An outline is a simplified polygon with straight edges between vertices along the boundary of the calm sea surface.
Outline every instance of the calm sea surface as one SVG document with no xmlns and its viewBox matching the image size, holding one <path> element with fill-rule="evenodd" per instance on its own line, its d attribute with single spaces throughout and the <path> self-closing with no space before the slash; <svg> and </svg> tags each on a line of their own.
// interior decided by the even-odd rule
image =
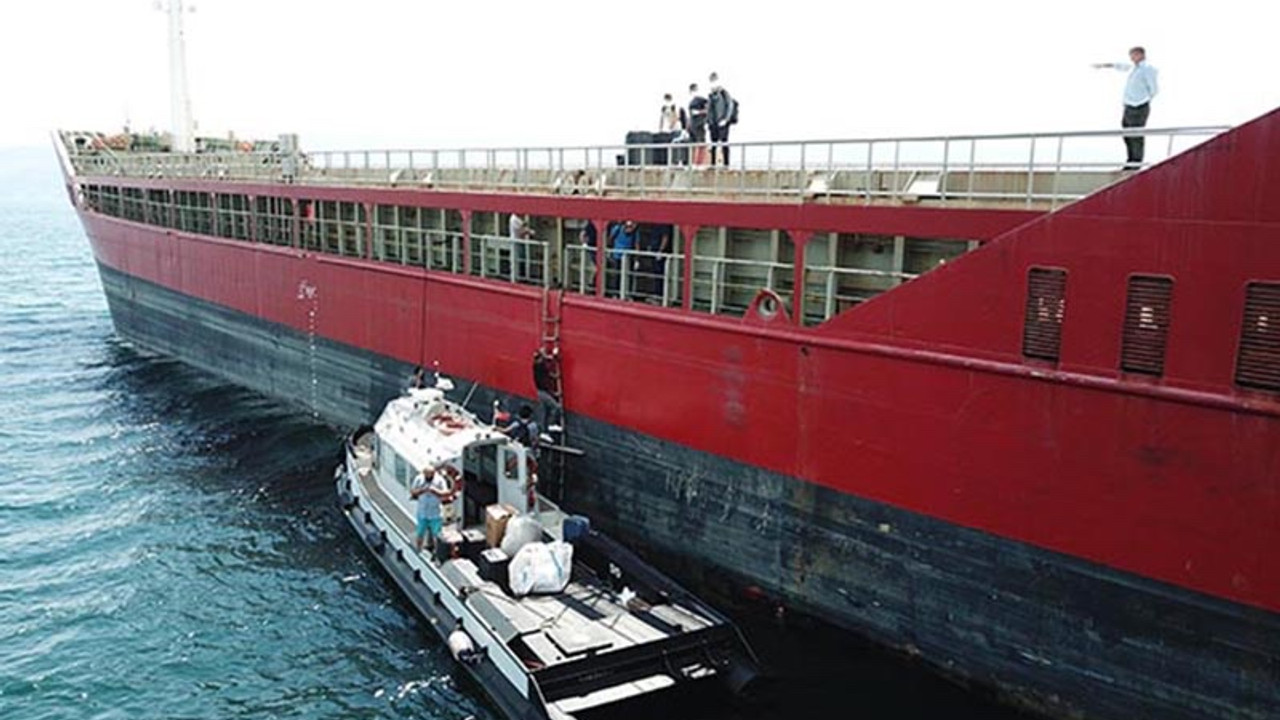
<svg viewBox="0 0 1280 720">
<path fill-rule="evenodd" d="M 333 502 L 331 476 L 340 434 L 293 407 L 246 392 L 174 361 L 140 352 L 115 337 L 87 242 L 66 199 L 51 150 L 0 151 L 0 718 L 7 720 L 78 718 L 494 718 L 478 689 L 453 671 L 450 658 L 349 533 Z M 774 623 L 769 613 L 740 616 L 759 650 L 784 670 L 776 692 L 755 707 L 728 712 L 737 717 L 1012 718 L 1014 714 L 827 629 Z M 716 707 L 661 708 L 667 718 L 720 714 Z"/>
</svg>

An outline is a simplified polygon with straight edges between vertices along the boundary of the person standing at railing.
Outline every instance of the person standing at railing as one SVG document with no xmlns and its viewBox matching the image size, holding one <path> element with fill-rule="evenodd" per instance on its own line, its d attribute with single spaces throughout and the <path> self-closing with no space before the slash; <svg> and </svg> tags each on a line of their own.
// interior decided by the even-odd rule
<svg viewBox="0 0 1280 720">
<path fill-rule="evenodd" d="M 713 72 L 709 76 L 711 91 L 708 101 L 710 134 L 712 145 L 712 164 L 720 163 L 727 166 L 729 162 L 729 150 L 728 143 L 730 126 L 737 122 L 737 103 L 721 85 L 717 73 Z"/>
<path fill-rule="evenodd" d="M 637 246 L 638 237 L 635 222 L 630 219 L 621 224 L 614 224 L 608 234 L 608 268 L 606 278 L 608 286 L 606 294 L 625 297 L 630 295 L 630 286 L 634 284 L 634 280 L 631 276 L 633 253 Z M 629 276 L 625 284 L 627 292 L 621 292 L 623 272 Z"/>
<path fill-rule="evenodd" d="M 708 99 L 700 94 L 697 83 L 689 85 L 690 99 L 688 107 L 688 141 L 692 146 L 692 165 L 706 165 L 706 133 L 708 114 Z"/>
<path fill-rule="evenodd" d="M 516 260 L 516 281 L 523 281 L 529 279 L 528 254 L 527 241 L 533 237 L 533 232 L 528 226 L 525 220 L 516 213 L 512 213 L 509 218 L 508 229 L 509 244 L 513 246 Z M 508 270 L 502 270 L 504 275 L 508 274 Z"/>
<path fill-rule="evenodd" d="M 579 233 L 578 237 L 581 248 L 581 256 L 580 261 L 583 267 L 578 279 L 579 283 L 578 292 L 588 292 L 587 287 L 594 288 L 597 268 L 596 250 L 598 237 L 597 229 L 594 222 L 588 219 L 583 221 L 583 225 Z"/>
<path fill-rule="evenodd" d="M 1158 91 L 1157 77 L 1159 72 L 1146 61 L 1144 47 L 1136 46 L 1129 50 L 1129 56 L 1132 64 L 1120 63 L 1097 63 L 1092 66 L 1099 69 L 1108 68 L 1129 72 L 1123 95 L 1124 108 L 1122 118 L 1122 128 L 1145 128 L 1149 116 L 1151 100 L 1155 97 Z M 1144 136 L 1138 135 L 1124 137 L 1127 151 L 1126 169 L 1138 169 L 1142 165 L 1144 153 Z"/>
<path fill-rule="evenodd" d="M 687 115 L 685 109 L 679 106 L 674 102 L 670 93 L 666 93 L 663 97 L 664 101 L 660 114 L 659 130 L 653 137 L 653 143 L 657 145 L 671 145 L 682 140 L 687 126 Z M 671 153 L 668 148 L 656 148 L 651 155 L 657 164 L 686 164 L 688 159 L 681 159 L 681 153 Z"/>
<path fill-rule="evenodd" d="M 660 111 L 659 133 L 678 133 L 682 126 L 680 115 L 680 110 L 674 101 L 670 92 L 663 95 L 663 104 Z"/>
<path fill-rule="evenodd" d="M 644 254 L 638 258 L 637 269 L 639 293 L 645 301 L 661 303 L 666 282 L 665 270 L 666 266 L 666 255 L 670 249 L 672 226 L 667 225 L 646 226 L 646 232 L 641 234 L 640 249 Z"/>
</svg>

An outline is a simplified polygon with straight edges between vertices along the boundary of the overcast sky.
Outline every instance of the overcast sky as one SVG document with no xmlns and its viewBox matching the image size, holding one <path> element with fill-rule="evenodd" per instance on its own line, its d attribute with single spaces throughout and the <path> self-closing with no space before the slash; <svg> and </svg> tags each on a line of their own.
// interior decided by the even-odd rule
<svg viewBox="0 0 1280 720">
<path fill-rule="evenodd" d="M 654 129 L 664 90 L 684 100 L 688 83 L 717 70 L 742 107 L 733 140 L 1098 129 L 1118 126 L 1124 73 L 1090 69 L 1091 62 L 1124 61 L 1129 45 L 1144 44 L 1162 82 L 1149 125 L 1235 124 L 1280 106 L 1280 46 L 1275 39 L 1280 6 L 1275 0 L 1178 2 L 925 0 L 626 3 L 603 0 L 580 2 L 198 0 L 186 20 L 189 79 L 198 134 L 264 136 L 298 131 L 305 149 L 615 143 L 630 129 Z M 117 130 L 128 117 L 135 128 L 168 128 L 167 19 L 152 0 L 14 0 L 0 8 L 0 146 L 42 145 L 51 127 Z"/>
</svg>

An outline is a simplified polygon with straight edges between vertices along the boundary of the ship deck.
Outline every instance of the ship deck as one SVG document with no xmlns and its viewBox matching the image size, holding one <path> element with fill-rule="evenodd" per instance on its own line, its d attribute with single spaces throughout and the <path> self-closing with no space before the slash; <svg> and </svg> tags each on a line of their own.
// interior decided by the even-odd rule
<svg viewBox="0 0 1280 720">
<path fill-rule="evenodd" d="M 1123 137 L 1140 134 L 1148 139 L 1148 165 L 1157 163 L 1227 129 L 1209 126 L 1071 132 L 728 143 L 731 161 L 724 165 L 690 165 L 690 145 L 677 143 L 562 147 L 350 150 L 299 152 L 294 135 L 279 143 L 257 142 L 253 152 L 168 153 L 110 150 L 100 133 L 62 133 L 77 173 L 86 177 L 183 178 L 229 182 L 536 194 L 567 196 L 736 202 L 949 206 L 988 208 L 1013 207 L 1046 210 L 1074 201 L 1121 179 L 1127 174 L 1114 157 Z"/>
</svg>

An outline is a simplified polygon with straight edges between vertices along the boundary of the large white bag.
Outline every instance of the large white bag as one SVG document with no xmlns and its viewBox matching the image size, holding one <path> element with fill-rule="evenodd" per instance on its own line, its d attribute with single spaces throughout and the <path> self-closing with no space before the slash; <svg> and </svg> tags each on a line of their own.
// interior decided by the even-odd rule
<svg viewBox="0 0 1280 720">
<path fill-rule="evenodd" d="M 557 593 L 563 591 L 571 577 L 573 546 L 567 543 L 556 541 L 548 543 L 531 543 L 522 547 L 508 565 L 509 582 L 512 593 L 517 596 L 522 596 L 532 593 Z"/>
<path fill-rule="evenodd" d="M 500 546 L 501 550 L 509 557 L 514 558 L 525 545 L 538 542 L 542 535 L 542 525 L 531 516 L 523 515 L 518 515 L 508 520 Z"/>
</svg>

